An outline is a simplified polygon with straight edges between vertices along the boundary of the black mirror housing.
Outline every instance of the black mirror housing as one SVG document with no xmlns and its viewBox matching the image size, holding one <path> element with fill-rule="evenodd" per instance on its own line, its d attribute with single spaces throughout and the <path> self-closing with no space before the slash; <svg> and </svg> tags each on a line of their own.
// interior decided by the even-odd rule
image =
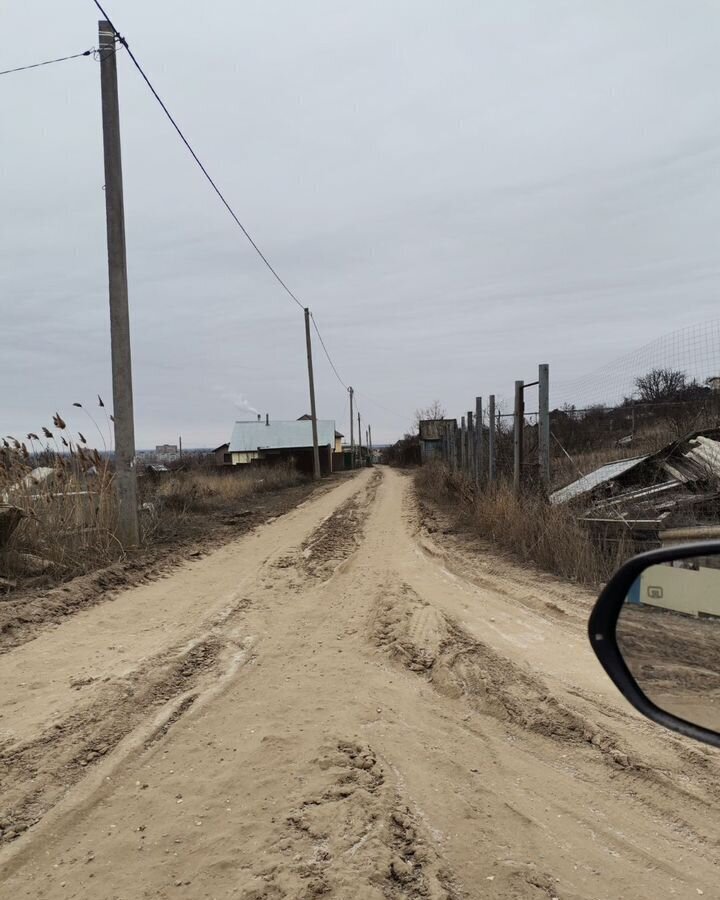
<svg viewBox="0 0 720 900">
<path fill-rule="evenodd" d="M 605 671 L 628 701 L 643 715 L 664 727 L 680 733 L 686 736 L 720 748 L 720 733 L 687 720 L 662 709 L 653 702 L 641 688 L 629 668 L 618 644 L 617 624 L 627 598 L 642 575 L 649 567 L 685 560 L 720 556 L 720 540 L 697 543 L 691 543 L 645 552 L 630 559 L 614 574 L 601 593 L 592 611 L 588 626 L 588 635 L 592 648 Z M 720 671 L 720 652 L 717 665 Z M 720 636 L 720 621 L 717 629 Z"/>
</svg>

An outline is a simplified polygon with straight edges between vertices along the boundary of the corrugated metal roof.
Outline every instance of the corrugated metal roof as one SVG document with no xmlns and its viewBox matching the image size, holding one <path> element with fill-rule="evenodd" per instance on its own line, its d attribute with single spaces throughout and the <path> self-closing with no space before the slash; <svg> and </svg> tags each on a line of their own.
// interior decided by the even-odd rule
<svg viewBox="0 0 720 900">
<path fill-rule="evenodd" d="M 677 480 L 673 479 L 659 484 L 629 490 L 610 498 L 604 499 L 599 501 L 594 505 L 594 509 L 602 509 L 625 504 L 636 501 L 644 501 L 672 491 L 682 489 L 682 485 Z"/>
<path fill-rule="evenodd" d="M 684 483 L 697 480 L 703 480 L 720 477 L 720 443 L 704 435 L 698 435 L 688 441 L 689 445 L 687 449 L 674 454 L 663 463 L 663 467 L 671 476 Z"/>
<path fill-rule="evenodd" d="M 555 504 L 567 502 L 588 492 L 600 485 L 615 478 L 644 461 L 648 456 L 643 456 L 630 459 L 620 460 L 604 465 L 563 488 L 556 491 L 549 498 L 551 503 Z"/>
<path fill-rule="evenodd" d="M 266 425 L 264 421 L 235 422 L 228 452 L 250 452 L 262 449 L 286 449 L 312 447 L 312 423 L 308 420 L 297 421 L 276 421 Z M 335 445 L 335 420 L 317 420 L 319 446 Z"/>
</svg>

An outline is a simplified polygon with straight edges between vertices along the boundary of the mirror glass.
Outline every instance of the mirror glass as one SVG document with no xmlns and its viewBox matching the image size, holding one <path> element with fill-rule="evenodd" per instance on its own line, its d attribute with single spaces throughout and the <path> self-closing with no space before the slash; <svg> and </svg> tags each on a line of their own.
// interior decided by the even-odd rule
<svg viewBox="0 0 720 900">
<path fill-rule="evenodd" d="M 682 719 L 712 730 L 720 731 L 720 556 L 687 558 L 649 567 L 636 579 L 625 600 L 616 628 L 617 643 L 628 667 L 641 690 L 659 708 Z"/>
</svg>

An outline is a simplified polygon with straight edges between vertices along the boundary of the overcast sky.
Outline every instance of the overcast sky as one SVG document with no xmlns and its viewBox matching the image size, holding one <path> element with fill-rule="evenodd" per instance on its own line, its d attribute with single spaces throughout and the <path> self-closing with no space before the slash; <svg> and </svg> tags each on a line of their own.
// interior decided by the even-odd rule
<svg viewBox="0 0 720 900">
<path fill-rule="evenodd" d="M 378 442 L 399 437 L 415 409 L 437 398 L 455 415 L 471 407 L 475 394 L 511 394 L 514 378 L 534 379 L 538 362 L 550 362 L 553 382 L 571 380 L 666 332 L 717 316 L 720 281 L 720 8 L 714 0 L 483 0 L 366 0 L 362 4 L 327 0 L 204 0 L 107 0 L 107 10 L 254 237 L 317 320 L 343 379 L 357 389 L 360 407 Z M 302 313 L 271 278 L 201 176 L 124 53 L 118 54 L 137 438 L 139 448 L 183 438 L 187 446 L 215 446 L 230 437 L 232 422 L 254 408 L 275 418 L 295 418 L 308 409 Z M 0 431 L 21 436 L 48 423 L 56 409 L 85 426 L 74 401 L 92 404 L 97 393 L 111 402 L 99 67 L 90 57 L 0 78 L 0 300 Z M 97 14 L 91 0 L 25 0 L 1 10 L 0 69 L 81 51 L 97 44 Z M 318 414 L 348 431 L 346 394 L 315 347 Z"/>
</svg>

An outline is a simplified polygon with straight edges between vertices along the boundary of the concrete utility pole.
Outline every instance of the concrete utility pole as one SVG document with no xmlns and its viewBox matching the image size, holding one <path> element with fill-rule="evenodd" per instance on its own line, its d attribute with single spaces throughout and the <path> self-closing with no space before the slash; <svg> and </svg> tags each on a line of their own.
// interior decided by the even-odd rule
<svg viewBox="0 0 720 900">
<path fill-rule="evenodd" d="M 115 479 L 118 503 L 118 538 L 123 547 L 137 545 L 139 537 L 132 381 L 125 232 L 115 34 L 108 21 L 100 20 L 99 24 L 99 47 L 101 86 L 109 288 L 115 455 Z"/>
<path fill-rule="evenodd" d="M 361 416 L 358 410 L 357 416 L 358 436 L 358 465 L 362 467 L 362 441 L 361 420 Z"/>
<path fill-rule="evenodd" d="M 310 315 L 309 308 L 304 308 L 304 314 L 307 358 L 311 413 L 312 434 L 313 442 L 313 479 L 317 481 L 321 476 L 318 439 L 315 394 L 312 355 L 312 350 L 310 326 Z"/>
<path fill-rule="evenodd" d="M 354 391 L 351 385 L 348 389 L 350 401 L 350 436 L 351 458 L 351 467 L 355 466 L 354 430 L 353 396 Z"/>
<path fill-rule="evenodd" d="M 466 465 L 466 425 L 465 416 L 461 416 L 460 443 L 460 471 L 464 473 Z"/>
<path fill-rule="evenodd" d="M 515 494 L 519 496 L 521 492 L 522 478 L 523 452 L 524 400 L 524 381 L 518 379 L 515 384 L 514 419 L 513 440 L 514 438 L 514 474 L 513 485 Z"/>
<path fill-rule="evenodd" d="M 480 484 L 484 476 L 483 469 L 483 420 L 482 397 L 476 397 L 475 424 L 475 467 L 474 476 L 476 484 Z"/>
<path fill-rule="evenodd" d="M 475 451 L 474 438 L 474 433 L 473 412 L 468 410 L 467 417 L 467 468 L 468 474 L 472 479 L 473 477 L 475 462 L 474 449 Z"/>
<path fill-rule="evenodd" d="M 491 485 L 495 482 L 496 472 L 496 459 L 495 455 L 496 439 L 495 395 L 489 395 L 488 417 L 489 419 L 488 444 L 488 480 Z"/>
<path fill-rule="evenodd" d="M 369 424 L 368 429 L 368 448 L 372 458 L 373 449 L 372 440 L 372 436 L 371 427 Z"/>
<path fill-rule="evenodd" d="M 538 442 L 539 472 L 540 480 L 547 490 L 550 484 L 550 424 L 549 391 L 549 364 L 540 364 L 538 378 L 539 413 L 538 418 Z"/>
</svg>

